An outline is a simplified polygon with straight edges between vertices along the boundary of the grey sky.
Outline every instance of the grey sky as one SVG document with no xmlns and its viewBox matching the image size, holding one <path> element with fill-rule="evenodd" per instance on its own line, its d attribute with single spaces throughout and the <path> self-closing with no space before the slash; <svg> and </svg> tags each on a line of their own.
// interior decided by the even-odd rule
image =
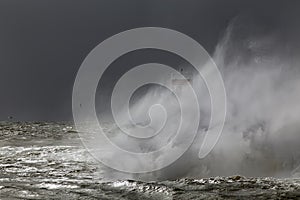
<svg viewBox="0 0 300 200">
<path fill-rule="evenodd" d="M 112 35 L 128 29 L 139 27 L 152 26 L 164 27 L 174 29 L 189 35 L 205 47 L 208 52 L 212 53 L 216 44 L 230 21 L 236 16 L 245 14 L 256 16 L 266 28 L 282 30 L 288 38 L 298 38 L 294 31 L 287 31 L 293 26 L 292 30 L 300 23 L 295 23 L 300 17 L 296 9 L 300 7 L 298 1 L 287 1 L 267 0 L 263 1 L 217 0 L 163 0 L 142 1 L 138 0 L 30 0 L 23 1 L 16 0 L 0 0 L 0 89 L 1 93 L 0 104 L 0 120 L 5 120 L 9 116 L 13 116 L 17 120 L 72 120 L 71 100 L 73 82 L 78 68 L 85 57 L 96 45 Z"/>
</svg>

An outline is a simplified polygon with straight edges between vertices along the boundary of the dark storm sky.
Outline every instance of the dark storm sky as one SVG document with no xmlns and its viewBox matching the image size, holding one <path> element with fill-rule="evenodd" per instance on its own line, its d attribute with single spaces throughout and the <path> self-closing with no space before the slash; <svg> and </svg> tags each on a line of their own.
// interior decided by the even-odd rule
<svg viewBox="0 0 300 200">
<path fill-rule="evenodd" d="M 299 14 L 289 16 L 289 10 L 293 10 L 297 6 L 296 1 L 279 1 L 271 0 L 267 1 L 215 0 L 154 0 L 150 1 L 132 0 L 20 0 L 0 0 L 0 89 L 1 93 L 0 104 L 0 120 L 5 120 L 9 116 L 13 116 L 15 120 L 72 120 L 71 102 L 72 88 L 76 73 L 82 61 L 91 50 L 102 41 L 111 36 L 125 30 L 139 27 L 152 26 L 171 28 L 189 35 L 203 45 L 209 53 L 213 53 L 214 48 L 231 19 L 244 13 L 259 17 L 267 25 L 277 25 L 288 16 L 292 19 L 299 20 Z"/>
</svg>

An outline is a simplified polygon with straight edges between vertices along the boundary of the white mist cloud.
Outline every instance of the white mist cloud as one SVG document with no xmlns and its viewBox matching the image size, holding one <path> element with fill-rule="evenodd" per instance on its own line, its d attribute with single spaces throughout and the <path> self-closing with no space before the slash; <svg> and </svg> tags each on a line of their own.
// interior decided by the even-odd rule
<svg viewBox="0 0 300 200">
<path fill-rule="evenodd" d="M 221 137 L 214 149 L 206 158 L 199 160 L 197 156 L 202 142 L 204 131 L 207 126 L 200 124 L 198 135 L 193 145 L 183 156 L 170 166 L 155 172 L 141 175 L 137 174 L 134 175 L 116 172 L 112 170 L 104 169 L 108 177 L 120 179 L 125 178 L 132 178 L 152 180 L 161 179 L 172 179 L 186 176 L 193 177 L 222 176 L 236 174 L 251 176 L 292 176 L 300 161 L 300 73 L 295 63 L 295 58 L 291 59 L 286 52 L 286 45 L 280 41 L 280 36 L 275 32 L 252 32 L 251 27 L 241 32 L 242 21 L 234 20 L 229 26 L 224 36 L 217 46 L 213 57 L 223 76 L 227 95 L 227 117 L 225 127 Z M 120 132 L 118 128 L 111 128 L 109 137 L 119 146 L 129 151 L 134 150 L 145 152 L 156 150 L 172 140 L 177 129 L 180 112 L 179 107 L 174 95 L 165 89 L 153 89 L 137 101 L 130 109 L 134 121 L 141 124 L 149 124 L 148 110 L 152 104 L 160 104 L 165 107 L 168 117 L 166 125 L 161 131 L 158 136 L 146 141 L 135 140 Z M 202 80 L 195 76 L 194 82 L 201 109 L 201 118 L 205 121 L 209 120 L 210 104 L 206 98 L 200 98 L 209 94 Z M 133 169 L 139 167 L 139 161 L 128 157 L 128 162 L 123 165 L 130 165 Z M 160 165 L 165 155 L 158 155 L 152 159 L 153 165 Z M 182 106 L 191 109 L 189 102 L 189 97 L 185 97 Z M 155 132 L 160 128 L 154 122 L 148 131 Z M 155 117 L 155 121 L 164 119 L 154 111 L 151 117 Z M 124 124 L 130 124 L 126 116 L 124 112 Z M 134 131 L 134 126 L 127 125 L 129 131 Z M 173 147 L 180 148 L 182 144 L 176 143 Z M 193 120 L 193 115 L 191 118 L 182 120 Z M 182 136 L 182 143 L 186 142 Z M 116 159 L 118 155 L 113 155 Z"/>
</svg>

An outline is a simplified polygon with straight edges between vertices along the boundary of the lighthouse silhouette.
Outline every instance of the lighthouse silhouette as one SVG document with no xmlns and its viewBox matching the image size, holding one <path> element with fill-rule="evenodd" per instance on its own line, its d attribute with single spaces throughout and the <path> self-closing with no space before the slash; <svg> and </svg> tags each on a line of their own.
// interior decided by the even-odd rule
<svg viewBox="0 0 300 200">
<path fill-rule="evenodd" d="M 178 91 L 182 91 L 182 89 L 190 83 L 192 87 L 193 85 L 193 75 L 190 71 L 186 70 L 183 70 L 185 69 L 181 67 L 178 71 L 182 76 L 180 76 L 176 73 L 172 73 L 171 81 L 171 85 L 174 90 Z M 183 76 L 185 77 L 183 79 L 182 75 Z"/>
</svg>

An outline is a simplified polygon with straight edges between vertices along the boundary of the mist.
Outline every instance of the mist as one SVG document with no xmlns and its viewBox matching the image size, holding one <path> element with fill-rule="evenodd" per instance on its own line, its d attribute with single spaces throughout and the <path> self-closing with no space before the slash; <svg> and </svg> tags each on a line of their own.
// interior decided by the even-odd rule
<svg viewBox="0 0 300 200">
<path fill-rule="evenodd" d="M 111 179 L 121 179 L 126 178 L 148 180 L 154 180 L 175 179 L 183 177 L 199 178 L 214 176 L 225 176 L 238 174 L 246 176 L 258 176 L 291 177 L 299 176 L 300 154 L 300 126 L 299 122 L 300 116 L 300 73 L 294 58 L 287 52 L 289 44 L 282 40 L 281 35 L 273 31 L 265 31 L 254 23 L 250 24 L 247 18 L 237 17 L 231 21 L 215 49 L 213 58 L 222 74 L 227 95 L 227 113 L 225 126 L 217 144 L 207 157 L 198 159 L 198 153 L 207 130 L 210 117 L 210 107 L 209 94 L 200 74 L 193 74 L 193 86 L 199 101 L 201 116 L 197 135 L 191 147 L 175 162 L 167 167 L 157 171 L 145 174 L 131 174 L 120 172 L 104 167 L 104 176 Z M 148 125 L 143 134 L 152 134 L 158 131 L 160 132 L 149 140 L 134 139 L 124 133 L 115 125 L 109 127 L 106 132 L 109 138 L 120 147 L 129 151 L 148 152 L 157 150 L 167 143 L 171 142 L 177 130 L 181 112 L 175 95 L 166 88 L 152 86 L 146 93 L 135 98 L 130 107 L 131 120 L 125 109 L 120 111 L 119 115 L 122 115 L 122 126 L 126 127 L 126 131 L 133 132 L 138 131 L 137 125 Z M 183 100 L 180 106 L 190 109 L 195 109 L 190 106 L 189 97 L 185 95 L 186 86 L 182 85 L 180 90 Z M 168 116 L 164 127 L 160 129 L 164 117 L 158 109 L 152 109 L 149 114 L 150 107 L 159 104 L 164 107 Z M 141 162 L 133 158 L 128 158 L 128 162 L 120 164 L 134 168 L 140 168 Z M 153 165 L 161 165 L 166 155 L 158 155 L 152 159 Z M 182 139 L 182 143 L 173 144 L 174 148 L 181 148 L 185 135 Z M 191 121 L 194 116 L 182 120 Z M 190 134 L 187 126 L 185 134 Z M 172 87 L 167 80 L 166 85 Z M 118 159 L 116 155 L 108 155 Z"/>
<path fill-rule="evenodd" d="M 290 44 L 282 40 L 281 36 L 278 32 L 262 30 L 261 27 L 246 23 L 244 18 L 240 17 L 233 20 L 228 27 L 224 36 L 216 48 L 214 55 L 214 59 L 222 71 L 227 95 L 227 121 L 221 138 L 212 153 L 206 160 L 209 164 L 207 176 L 240 174 L 248 176 L 268 176 L 285 177 L 296 176 L 296 169 L 300 163 L 300 150 L 299 143 L 300 139 L 299 124 L 299 111 L 300 85 L 299 68 L 293 57 L 288 53 L 287 46 Z"/>
</svg>

